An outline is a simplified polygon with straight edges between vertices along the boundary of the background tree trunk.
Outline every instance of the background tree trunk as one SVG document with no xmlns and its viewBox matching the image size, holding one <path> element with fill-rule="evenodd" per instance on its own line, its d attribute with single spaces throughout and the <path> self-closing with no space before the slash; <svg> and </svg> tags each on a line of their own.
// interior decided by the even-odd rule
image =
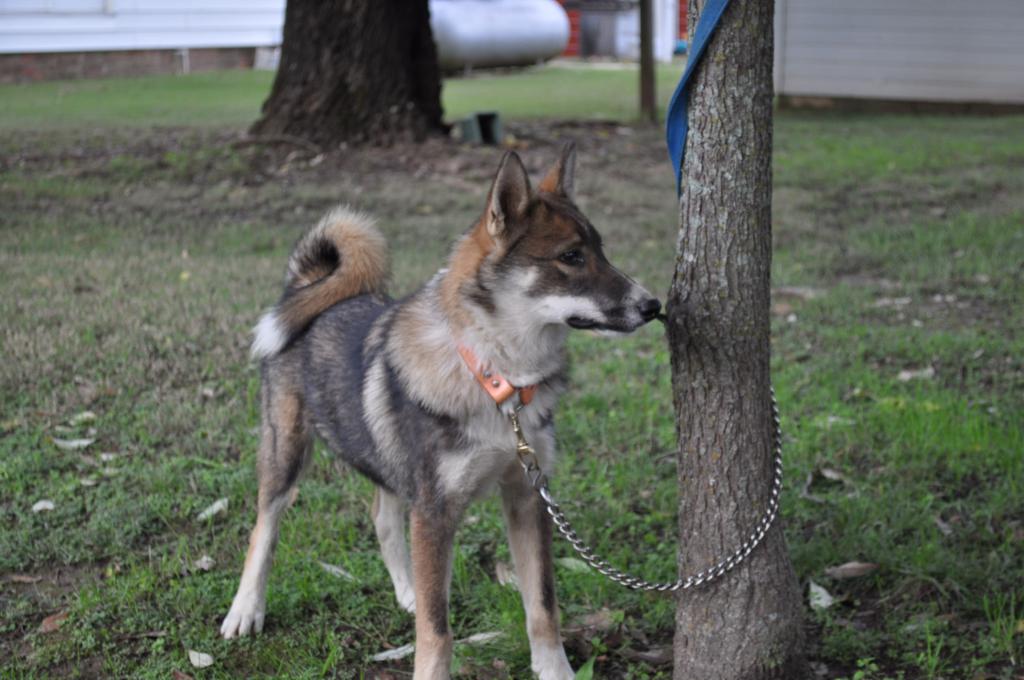
<svg viewBox="0 0 1024 680">
<path fill-rule="evenodd" d="M 685 576 L 710 566 L 748 537 L 767 505 L 772 477 L 772 422 L 769 396 L 773 3 L 765 0 L 732 0 L 695 76 L 690 95 L 689 133 L 686 144 L 676 268 L 668 302 L 669 328 L 679 443 L 678 460 L 680 499 L 680 571 Z M 712 584 L 679 594 L 674 645 L 675 679 L 792 679 L 804 677 L 801 594 L 778 521 L 764 540 L 742 565 Z M 689 0 L 690 34 L 706 0 Z"/>
<path fill-rule="evenodd" d="M 263 104 L 262 116 L 251 128 L 254 135 L 290 135 L 306 139 L 328 150 L 343 142 L 388 142 L 398 138 L 422 139 L 425 135 L 442 130 L 441 84 L 436 50 L 430 30 L 428 0 L 287 0 L 281 60 L 270 96 Z"/>
</svg>

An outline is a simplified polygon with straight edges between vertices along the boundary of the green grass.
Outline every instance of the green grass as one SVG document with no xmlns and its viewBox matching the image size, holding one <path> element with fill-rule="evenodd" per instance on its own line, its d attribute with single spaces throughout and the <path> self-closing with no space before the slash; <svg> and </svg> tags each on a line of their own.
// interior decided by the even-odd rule
<svg viewBox="0 0 1024 680">
<path fill-rule="evenodd" d="M 548 66 L 498 77 L 484 76 L 446 80 L 443 91 L 443 102 L 447 118 L 457 118 L 474 111 L 494 110 L 509 118 L 530 118 L 543 117 L 604 120 L 631 120 L 638 116 L 638 72 L 636 68 L 627 66 L 610 70 Z M 659 109 L 663 112 L 682 72 L 682 64 L 664 64 L 657 67 L 656 91 Z"/>
<path fill-rule="evenodd" d="M 199 127 L 244 126 L 255 119 L 272 83 L 273 73 L 258 71 L 226 71 L 184 75 L 52 82 L 26 85 L 0 85 L 0 130 L 102 128 L 173 126 Z M 542 66 L 500 76 L 481 74 L 444 80 L 443 101 L 446 118 L 452 120 L 480 110 L 495 110 L 511 118 L 540 117 L 631 120 L 637 116 L 638 78 L 637 68 L 592 70 L 561 66 Z M 681 65 L 659 65 L 657 73 L 658 98 L 663 110 L 681 73 Z"/>
<path fill-rule="evenodd" d="M 243 125 L 255 117 L 272 81 L 273 73 L 257 71 L 227 71 L 186 75 L 48 82 L 28 85 L 0 85 L 0 129 L 71 129 L 83 127 L 127 127 L 178 126 L 202 127 L 224 125 Z"/>
<path fill-rule="evenodd" d="M 0 677 L 168 677 L 175 669 L 197 677 L 369 677 L 409 671 L 408 662 L 373 663 L 370 655 L 412 640 L 412 621 L 396 607 L 368 517 L 371 486 L 318 449 L 295 506 L 285 518 L 269 591 L 267 631 L 257 640 L 222 642 L 215 633 L 237 583 L 254 509 L 258 374 L 247 358 L 248 329 L 276 293 L 288 248 L 321 211 L 336 202 L 351 201 L 378 214 L 395 254 L 394 293 L 407 292 L 441 266 L 450 243 L 481 209 L 497 151 L 444 145 L 349 151 L 315 166 L 228 143 L 254 114 L 270 80 L 262 73 L 0 87 L 0 315 L 0 527 Z M 813 297 L 775 294 L 772 368 L 783 416 L 787 478 L 781 514 L 800 582 L 815 581 L 839 600 L 825 612 L 811 612 L 808 653 L 826 678 L 1016 678 L 1024 656 L 1024 428 L 1024 281 L 1024 119 L 782 114 L 776 118 L 774 285 L 813 287 Z M 658 580 L 675 576 L 676 490 L 667 352 L 657 327 L 620 343 L 574 335 L 571 388 L 558 413 L 558 444 L 564 453 L 551 485 L 581 532 L 616 563 Z M 530 171 L 539 172 L 565 135 L 581 144 L 580 204 L 605 236 L 610 259 L 655 290 L 667 289 L 674 259 L 677 207 L 658 129 L 594 124 L 558 128 L 514 113 L 586 118 L 607 115 L 596 102 L 619 101 L 607 116 L 630 118 L 634 92 L 629 73 L 541 71 L 449 81 L 445 96 L 452 114 L 501 106 Z M 504 639 L 455 652 L 463 677 L 528 677 L 529 660 L 519 595 L 495 579 L 495 566 L 510 559 L 497 505 L 490 499 L 474 507 L 460 533 L 451 595 L 455 636 L 501 629 Z M 558 567 L 558 586 L 570 657 L 576 667 L 593 662 L 595 677 L 669 678 L 668 667 L 637 660 L 634 653 L 671 644 L 673 601 L 626 591 L 589 572 Z M 855 580 L 831 580 L 825 569 L 852 560 L 878 563 L 878 570 Z M 228 511 L 206 522 L 195 515 L 222 496 L 230 500 Z M 587 628 L 580 619 L 607 606 L 611 627 Z M 58 632 L 38 632 L 42 619 L 60 611 L 69 615 Z M 62 451 L 53 439 L 96 438 L 84 451 Z M 190 668 L 188 648 L 212 654 L 211 669 Z M 354 583 L 328 574 L 317 563 L 339 565 L 357 577 Z M 569 93 L 579 83 L 578 99 L 554 100 L 546 87 Z M 901 381 L 900 371 L 927 369 L 932 376 Z M 193 567 L 203 554 L 216 561 L 210 572 Z M 40 499 L 52 500 L 54 511 L 32 512 Z M 96 420 L 69 425 L 86 408 Z M 567 544 L 556 543 L 557 557 L 572 556 Z"/>
</svg>

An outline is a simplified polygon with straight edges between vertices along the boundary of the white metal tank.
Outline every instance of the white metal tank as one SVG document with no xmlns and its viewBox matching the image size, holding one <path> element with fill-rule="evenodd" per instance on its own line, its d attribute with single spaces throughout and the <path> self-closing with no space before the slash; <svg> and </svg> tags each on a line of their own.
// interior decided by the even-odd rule
<svg viewBox="0 0 1024 680">
<path fill-rule="evenodd" d="M 563 52 L 569 40 L 569 20 L 561 5 L 554 0 L 430 0 L 431 25 L 441 68 L 448 71 L 469 68 L 528 65 L 552 58 Z"/>
</svg>

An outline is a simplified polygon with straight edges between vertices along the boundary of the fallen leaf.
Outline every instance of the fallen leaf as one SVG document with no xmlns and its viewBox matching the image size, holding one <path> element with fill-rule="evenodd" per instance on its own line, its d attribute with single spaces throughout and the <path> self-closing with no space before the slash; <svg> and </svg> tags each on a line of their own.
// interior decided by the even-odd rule
<svg viewBox="0 0 1024 680">
<path fill-rule="evenodd" d="M 908 382 L 917 379 L 932 379 L 935 375 L 935 371 L 933 367 L 929 366 L 921 369 L 912 369 L 902 370 L 898 373 L 897 378 L 900 382 Z"/>
<path fill-rule="evenodd" d="M 877 308 L 896 307 L 903 307 L 911 303 L 911 297 L 898 297 L 894 298 L 886 297 L 881 297 L 874 302 L 873 306 Z"/>
<path fill-rule="evenodd" d="M 830 676 L 829 668 L 826 663 L 812 661 L 810 664 L 812 670 L 817 677 L 825 678 Z"/>
<path fill-rule="evenodd" d="M 376 654 L 371 657 L 373 661 L 393 661 L 405 658 L 414 653 L 414 644 L 409 643 L 396 648 L 383 651 Z M 456 644 L 479 645 L 485 644 L 499 638 L 504 637 L 505 633 L 498 631 L 489 631 L 474 634 L 464 638 L 455 641 Z"/>
<path fill-rule="evenodd" d="M 908 633 L 915 633 L 919 631 L 925 631 L 936 622 L 947 624 L 956 619 L 956 614 L 951 613 L 936 615 L 932 615 L 921 613 L 913 616 L 909 622 L 901 627 L 901 631 Z"/>
<path fill-rule="evenodd" d="M 162 630 L 152 630 L 136 633 L 126 634 L 118 636 L 118 639 L 158 639 L 166 636 L 166 631 Z"/>
<path fill-rule="evenodd" d="M 371 657 L 373 661 L 389 661 L 398 660 L 409 656 L 414 653 L 414 645 L 410 643 L 396 648 L 378 653 Z"/>
<path fill-rule="evenodd" d="M 952 527 L 939 516 L 934 516 L 934 522 L 936 526 L 943 535 L 948 536 L 952 535 L 953 531 Z"/>
<path fill-rule="evenodd" d="M 32 507 L 32 513 L 38 513 L 44 511 L 51 511 L 55 509 L 55 505 L 53 501 L 48 499 L 44 499 L 36 502 Z"/>
<path fill-rule="evenodd" d="M 791 304 L 784 302 L 777 302 L 772 305 L 771 311 L 774 316 L 786 316 L 795 310 Z"/>
<path fill-rule="evenodd" d="M 503 637 L 505 633 L 498 631 L 487 631 L 473 634 L 465 638 L 456 641 L 456 643 L 475 645 L 485 644 L 499 638 Z"/>
<path fill-rule="evenodd" d="M 210 571 L 216 563 L 208 554 L 203 554 L 199 559 L 193 562 L 192 569 L 195 571 Z"/>
<path fill-rule="evenodd" d="M 837 580 L 855 578 L 863 576 L 874 571 L 878 568 L 878 564 L 855 561 L 851 561 L 837 566 L 826 568 L 824 573 L 829 577 Z"/>
<path fill-rule="evenodd" d="M 87 379 L 75 375 L 74 381 L 81 400 L 87 404 L 96 400 L 99 395 L 99 390 L 95 383 Z"/>
<path fill-rule="evenodd" d="M 499 585 L 508 586 L 518 590 L 518 581 L 515 573 L 512 567 L 508 564 L 502 561 L 498 561 L 495 566 L 495 574 Z"/>
<path fill-rule="evenodd" d="M 38 576 L 22 574 L 11 574 L 7 576 L 7 580 L 14 583 L 29 584 L 33 584 L 42 580 L 42 577 Z"/>
<path fill-rule="evenodd" d="M 775 297 L 788 297 L 797 298 L 803 300 L 811 300 L 820 297 L 823 293 L 823 291 L 809 287 L 799 286 L 781 286 L 773 289 L 772 294 Z"/>
<path fill-rule="evenodd" d="M 194 680 L 193 676 L 187 674 L 177 670 L 172 670 L 172 680 Z"/>
<path fill-rule="evenodd" d="M 810 490 L 814 480 L 814 472 L 809 472 L 806 477 L 805 482 L 801 488 L 800 497 L 815 503 L 822 504 L 826 503 L 825 499 L 811 492 Z"/>
<path fill-rule="evenodd" d="M 80 478 L 79 482 L 82 486 L 89 487 L 96 486 L 97 482 L 94 478 Z"/>
<path fill-rule="evenodd" d="M 101 452 L 99 455 L 99 459 L 104 462 L 111 462 L 117 458 L 117 454 L 112 452 Z"/>
<path fill-rule="evenodd" d="M 643 651 L 632 650 L 627 648 L 621 652 L 623 656 L 629 659 L 639 661 L 658 666 L 671 664 L 673 660 L 673 650 L 671 646 L 662 646 Z"/>
<path fill-rule="evenodd" d="M 59 449 L 66 451 L 81 450 L 86 448 L 95 442 L 95 438 L 87 438 L 69 439 L 53 438 L 52 440 L 55 445 Z"/>
<path fill-rule="evenodd" d="M 579 559 L 572 557 L 563 557 L 555 560 L 556 564 L 570 571 L 580 573 L 587 573 L 591 571 L 591 569 L 587 563 Z"/>
<path fill-rule="evenodd" d="M 86 410 L 78 413 L 71 417 L 68 422 L 72 426 L 77 427 L 95 421 L 97 417 L 95 413 L 89 410 Z"/>
<path fill-rule="evenodd" d="M 611 610 L 607 608 L 602 608 L 575 619 L 573 623 L 577 626 L 601 632 L 605 632 L 617 626 L 617 621 L 621 621 L 624 613 L 620 610 Z"/>
<path fill-rule="evenodd" d="M 11 432 L 20 427 L 21 423 L 20 419 L 16 418 L 10 418 L 0 422 L 0 432 L 5 434 Z"/>
<path fill-rule="evenodd" d="M 217 500 L 196 516 L 199 521 L 204 521 L 213 517 L 226 511 L 229 505 L 229 499 L 225 497 Z"/>
<path fill-rule="evenodd" d="M 334 576 L 342 578 L 346 580 L 353 581 L 357 580 L 352 574 L 340 567 L 320 561 L 318 563 L 321 568 L 328 573 Z"/>
<path fill-rule="evenodd" d="M 830 481 L 845 483 L 849 483 L 849 481 L 845 475 L 838 471 L 830 468 L 820 468 L 820 474 L 826 479 Z"/>
<path fill-rule="evenodd" d="M 809 585 L 809 603 L 812 609 L 822 611 L 832 606 L 836 599 L 832 596 L 821 586 L 810 580 Z"/>
<path fill-rule="evenodd" d="M 211 655 L 193 650 L 187 650 L 190 663 L 193 667 L 200 668 L 205 668 L 213 665 L 214 661 L 213 657 Z"/>
<path fill-rule="evenodd" d="M 508 671 L 508 664 L 500 659 L 496 658 L 492 660 L 491 666 L 496 672 L 494 677 L 502 680 L 506 680 L 510 677 Z"/>
<path fill-rule="evenodd" d="M 62 611 L 47 617 L 42 621 L 38 629 L 38 633 L 47 634 L 57 631 L 68 617 L 68 612 Z"/>
<path fill-rule="evenodd" d="M 856 386 L 843 395 L 843 401 L 870 401 L 874 399 L 874 396 L 862 387 Z"/>
</svg>

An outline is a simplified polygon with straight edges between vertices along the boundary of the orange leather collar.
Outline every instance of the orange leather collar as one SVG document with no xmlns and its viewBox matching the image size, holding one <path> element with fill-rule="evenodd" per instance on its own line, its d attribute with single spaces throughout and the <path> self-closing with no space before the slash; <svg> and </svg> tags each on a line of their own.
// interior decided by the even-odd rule
<svg viewBox="0 0 1024 680">
<path fill-rule="evenodd" d="M 510 382 L 497 372 L 483 367 L 473 352 L 465 345 L 458 343 L 457 349 L 461 357 L 476 379 L 492 399 L 498 404 L 502 404 L 512 396 L 518 393 L 522 405 L 527 405 L 532 401 L 538 385 L 532 385 L 521 387 L 515 387 Z"/>
</svg>

